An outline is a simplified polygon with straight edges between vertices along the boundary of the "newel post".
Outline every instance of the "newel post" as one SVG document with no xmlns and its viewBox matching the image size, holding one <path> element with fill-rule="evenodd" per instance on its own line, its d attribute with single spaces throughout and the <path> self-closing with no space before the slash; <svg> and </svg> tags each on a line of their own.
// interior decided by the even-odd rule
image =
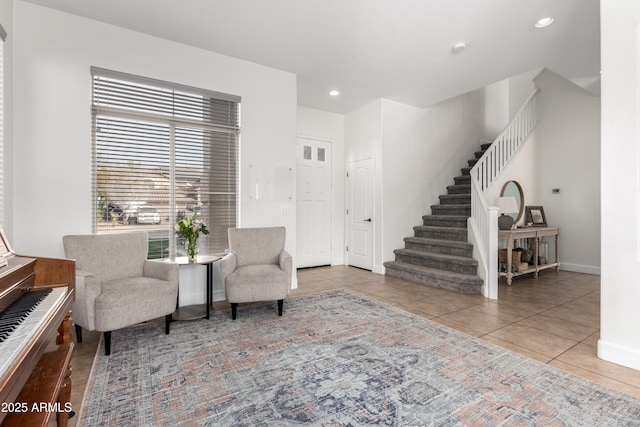
<svg viewBox="0 0 640 427">
<path fill-rule="evenodd" d="M 488 293 L 487 297 L 491 299 L 498 299 L 498 214 L 499 208 L 493 206 L 487 208 L 488 214 L 488 252 L 487 256 L 488 262 Z"/>
</svg>

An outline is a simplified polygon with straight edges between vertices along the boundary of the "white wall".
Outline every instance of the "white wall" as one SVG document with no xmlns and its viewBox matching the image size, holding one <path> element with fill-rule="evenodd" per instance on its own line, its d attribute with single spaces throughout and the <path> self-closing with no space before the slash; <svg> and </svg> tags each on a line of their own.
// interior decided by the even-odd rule
<svg viewBox="0 0 640 427">
<path fill-rule="evenodd" d="M 542 69 L 535 69 L 489 85 L 485 89 L 485 133 L 484 138 L 492 140 L 499 136 L 523 105 L 534 90 L 533 79 Z"/>
<path fill-rule="evenodd" d="M 468 166 L 467 161 L 474 158 L 474 153 L 480 150 L 480 141 L 484 134 L 484 112 L 485 92 L 481 89 L 451 99 L 427 108 L 422 109 L 387 100 L 383 100 L 383 146 L 382 173 L 384 177 L 383 190 L 383 261 L 395 260 L 393 250 L 404 247 L 404 237 L 413 236 L 413 226 L 422 224 L 422 215 L 431 214 L 431 206 L 439 203 L 439 196 L 447 193 L 446 187 L 454 184 L 454 177 L 461 175 L 461 168 Z"/>
<path fill-rule="evenodd" d="M 4 205 L 5 209 L 4 216 L 4 223 L 0 224 L 7 235 L 10 242 L 13 242 L 13 219 L 12 210 L 10 210 L 13 190 L 12 187 L 13 163 L 12 161 L 13 151 L 13 41 L 14 37 L 13 32 L 13 0 L 0 0 L 0 22 L 7 33 L 7 37 L 3 46 L 4 52 L 3 64 L 4 66 L 4 81 L 3 94 L 4 98 L 3 121 L 4 131 L 3 135 L 4 149 Z"/>
<path fill-rule="evenodd" d="M 382 156 L 382 104 L 383 100 L 379 99 L 344 115 L 344 128 L 345 160 L 347 163 L 376 155 Z"/>
<path fill-rule="evenodd" d="M 95 66 L 241 96 L 242 100 L 240 225 L 244 227 L 278 225 L 287 226 L 286 249 L 293 255 L 295 268 L 296 239 L 295 200 L 251 200 L 247 190 L 250 177 L 249 166 L 286 166 L 295 169 L 296 113 L 296 76 L 288 73 L 27 3 L 19 1 L 14 4 L 14 48 L 16 53 L 14 63 L 14 107 L 13 200 L 9 201 L 14 217 L 12 244 L 18 252 L 43 256 L 63 256 L 62 236 L 68 233 L 91 233 L 91 156 L 90 67 Z M 289 215 L 281 215 L 283 205 L 288 208 Z M 193 291 L 204 294 L 200 286 Z M 293 287 L 298 285 L 294 274 Z"/>
<path fill-rule="evenodd" d="M 422 178 L 427 171 L 441 170 L 444 166 L 438 162 L 438 141 L 429 137 L 426 110 L 387 100 L 383 100 L 383 151 L 382 174 L 384 175 L 382 204 L 383 208 L 383 247 L 382 262 L 396 259 L 392 250 L 404 247 L 403 238 L 414 235 L 413 226 L 422 225 L 421 217 L 430 211 L 430 206 L 438 196 L 438 185 Z"/>
<path fill-rule="evenodd" d="M 640 137 L 640 37 L 640 3 L 636 0 L 601 0 L 602 100 L 601 190 L 602 237 L 601 313 L 601 327 L 598 354 L 600 358 L 640 370 L 640 312 L 637 307 L 640 300 L 640 287 L 637 282 L 640 275 L 640 176 L 640 155 L 638 149 Z"/>
<path fill-rule="evenodd" d="M 509 108 L 509 80 L 505 79 L 485 87 L 485 108 L 484 127 L 485 129 L 483 137 L 490 140 L 495 139 L 503 131 L 510 121 Z"/>
<path fill-rule="evenodd" d="M 549 224 L 560 227 L 560 253 L 561 269 L 593 274 L 600 274 L 600 98 L 549 70 L 544 70 L 535 79 L 536 86 L 540 88 L 537 101 L 539 124 L 536 132 L 539 143 L 539 163 L 540 203 L 543 207 Z M 552 194 L 552 188 L 561 190 L 558 194 Z"/>
<path fill-rule="evenodd" d="M 331 265 L 341 265 L 345 263 L 344 249 L 345 245 L 344 237 L 345 217 L 345 171 L 344 148 L 344 115 L 332 113 L 304 107 L 297 107 L 297 133 L 298 137 L 331 142 L 332 150 L 332 212 Z"/>
<path fill-rule="evenodd" d="M 528 71 L 512 77 L 508 79 L 509 83 L 509 119 L 512 120 L 519 110 L 524 104 L 535 88 L 533 81 L 536 76 L 540 73 L 541 69 L 540 68 Z"/>
<path fill-rule="evenodd" d="M 15 56 L 14 151 L 14 244 L 21 252 L 55 256 L 62 255 L 61 237 L 65 233 L 91 233 L 91 158 L 90 67 L 95 66 L 241 96 L 242 100 L 241 159 L 241 188 L 246 189 L 249 178 L 249 165 L 282 165 L 295 167 L 296 109 L 296 79 L 295 75 L 71 15 L 23 2 L 15 2 Z M 241 226 L 284 225 L 288 228 L 287 248 L 295 254 L 295 201 L 251 201 L 244 190 L 241 199 Z M 288 217 L 280 216 L 280 208 L 283 203 L 291 204 Z"/>
</svg>

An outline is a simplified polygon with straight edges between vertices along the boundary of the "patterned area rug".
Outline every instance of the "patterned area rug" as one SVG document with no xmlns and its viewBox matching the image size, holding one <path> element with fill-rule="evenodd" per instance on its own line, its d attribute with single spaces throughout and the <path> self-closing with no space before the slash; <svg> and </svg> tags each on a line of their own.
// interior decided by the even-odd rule
<svg viewBox="0 0 640 427">
<path fill-rule="evenodd" d="M 346 290 L 340 290 L 286 299 L 283 317 L 278 317 L 275 303 L 239 308 L 237 321 L 232 321 L 228 311 L 217 311 L 210 320 L 173 323 L 170 335 L 165 335 L 160 325 L 142 325 L 113 333 L 112 356 L 103 356 L 103 345 L 99 346 L 78 425 L 97 426 L 168 426 L 187 425 L 224 426 L 297 426 L 302 425 L 357 426 L 373 425 L 412 426 L 637 426 L 640 421 L 640 401 L 414 315 Z"/>
</svg>

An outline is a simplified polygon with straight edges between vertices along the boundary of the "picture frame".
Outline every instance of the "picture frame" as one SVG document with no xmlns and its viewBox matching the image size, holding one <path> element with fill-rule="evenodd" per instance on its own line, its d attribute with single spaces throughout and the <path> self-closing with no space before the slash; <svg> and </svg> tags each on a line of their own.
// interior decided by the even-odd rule
<svg viewBox="0 0 640 427">
<path fill-rule="evenodd" d="M 547 220 L 544 212 L 544 208 L 541 206 L 526 206 L 527 224 L 534 226 L 547 227 Z"/>
</svg>

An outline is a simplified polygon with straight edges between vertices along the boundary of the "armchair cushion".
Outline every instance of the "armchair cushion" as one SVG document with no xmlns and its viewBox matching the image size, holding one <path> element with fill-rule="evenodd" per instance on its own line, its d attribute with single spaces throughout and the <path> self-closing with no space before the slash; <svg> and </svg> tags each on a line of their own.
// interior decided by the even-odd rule
<svg viewBox="0 0 640 427">
<path fill-rule="evenodd" d="M 226 278 L 225 290 L 227 291 L 226 297 L 229 302 L 249 302 L 284 299 L 289 294 L 290 288 L 290 280 L 289 275 L 276 264 L 259 264 L 257 265 L 248 265 L 239 267 Z"/>
<path fill-rule="evenodd" d="M 171 313 L 175 310 L 177 295 L 172 282 L 149 277 L 134 277 L 107 282 L 102 284 L 103 293 L 95 299 L 95 328 L 99 331 L 111 331 L 142 322 Z"/>
</svg>

